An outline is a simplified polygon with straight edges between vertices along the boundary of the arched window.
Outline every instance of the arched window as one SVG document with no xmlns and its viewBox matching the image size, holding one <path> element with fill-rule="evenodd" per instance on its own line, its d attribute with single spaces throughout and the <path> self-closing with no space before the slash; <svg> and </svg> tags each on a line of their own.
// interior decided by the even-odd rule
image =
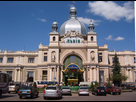
<svg viewBox="0 0 136 102">
<path fill-rule="evenodd" d="M 73 43 L 75 43 L 75 40 L 73 40 Z"/>
<path fill-rule="evenodd" d="M 64 62 L 64 68 L 66 68 L 69 64 L 74 63 L 78 65 L 81 69 L 83 68 L 82 63 L 82 59 L 78 56 L 74 55 L 70 55 L 64 60 L 63 64 Z"/>
<path fill-rule="evenodd" d="M 91 37 L 91 41 L 93 41 L 93 37 Z"/>
<path fill-rule="evenodd" d="M 55 39 L 57 38 L 53 37 L 53 41 L 57 40 Z"/>
</svg>

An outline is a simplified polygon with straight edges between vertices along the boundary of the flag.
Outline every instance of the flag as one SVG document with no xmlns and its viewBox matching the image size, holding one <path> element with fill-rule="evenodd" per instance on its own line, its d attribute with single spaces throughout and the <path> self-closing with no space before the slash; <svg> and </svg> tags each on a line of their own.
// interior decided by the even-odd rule
<svg viewBox="0 0 136 102">
<path fill-rule="evenodd" d="M 76 2 L 74 1 L 73 1 L 74 3 Z"/>
</svg>

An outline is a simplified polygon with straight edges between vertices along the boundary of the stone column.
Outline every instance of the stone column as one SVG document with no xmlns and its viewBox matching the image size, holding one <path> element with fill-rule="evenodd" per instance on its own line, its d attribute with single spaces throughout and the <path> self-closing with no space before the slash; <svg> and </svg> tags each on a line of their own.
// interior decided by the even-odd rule
<svg viewBox="0 0 136 102">
<path fill-rule="evenodd" d="M 22 81 L 20 79 L 21 75 L 20 77 L 21 73 L 19 68 L 18 74 L 19 72 L 18 77 L 19 77 L 18 81 Z"/>
<path fill-rule="evenodd" d="M 92 68 L 90 68 L 90 82 L 92 82 Z"/>
<path fill-rule="evenodd" d="M 127 77 L 127 82 L 129 82 L 129 80 L 128 69 L 126 70 L 127 74 L 128 78 Z"/>
<path fill-rule="evenodd" d="M 57 68 L 57 74 L 56 79 L 59 83 L 59 75 L 60 77 L 59 72 L 59 65 Z"/>
<path fill-rule="evenodd" d="M 63 71 L 62 73 L 63 67 L 61 67 L 60 71 L 61 75 L 60 82 L 62 82 L 63 76 Z"/>
<path fill-rule="evenodd" d="M 85 78 L 86 74 L 85 72 L 86 72 L 85 68 L 84 66 L 84 71 L 83 75 L 84 79 L 84 82 L 86 82 L 86 76 Z"/>
<path fill-rule="evenodd" d="M 94 68 L 94 81 L 96 81 L 96 68 Z"/>
<path fill-rule="evenodd" d="M 86 82 L 88 82 L 88 67 L 86 67 Z"/>
<path fill-rule="evenodd" d="M 48 67 L 47 71 L 48 69 L 47 75 L 47 79 L 49 82 L 50 78 L 50 67 Z"/>
<path fill-rule="evenodd" d="M 99 82 L 99 68 L 97 66 L 97 82 Z"/>
<path fill-rule="evenodd" d="M 52 81 L 52 68 L 50 68 L 50 81 Z"/>
<path fill-rule="evenodd" d="M 132 69 L 130 69 L 130 82 L 132 82 Z"/>
<path fill-rule="evenodd" d="M 14 77 L 15 81 L 14 79 L 15 83 L 17 80 L 17 69 L 15 69 L 15 79 Z"/>
</svg>

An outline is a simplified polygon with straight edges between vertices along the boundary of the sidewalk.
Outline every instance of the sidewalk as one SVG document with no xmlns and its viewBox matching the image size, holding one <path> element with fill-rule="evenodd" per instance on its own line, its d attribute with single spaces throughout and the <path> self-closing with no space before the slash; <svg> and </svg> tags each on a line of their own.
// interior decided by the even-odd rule
<svg viewBox="0 0 136 102">
<path fill-rule="evenodd" d="M 128 89 L 130 90 L 123 90 L 120 92 L 132 92 L 132 89 Z"/>
</svg>

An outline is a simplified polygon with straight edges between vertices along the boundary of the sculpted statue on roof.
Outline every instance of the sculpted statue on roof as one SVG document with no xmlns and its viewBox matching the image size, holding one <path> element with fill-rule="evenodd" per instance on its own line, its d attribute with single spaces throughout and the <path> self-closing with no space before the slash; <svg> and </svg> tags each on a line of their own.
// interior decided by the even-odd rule
<svg viewBox="0 0 136 102">
<path fill-rule="evenodd" d="M 64 38 L 69 37 L 78 37 L 82 38 L 81 32 L 80 34 L 79 31 L 71 30 L 72 31 L 68 31 L 66 32 L 68 33 L 64 34 Z"/>
</svg>

